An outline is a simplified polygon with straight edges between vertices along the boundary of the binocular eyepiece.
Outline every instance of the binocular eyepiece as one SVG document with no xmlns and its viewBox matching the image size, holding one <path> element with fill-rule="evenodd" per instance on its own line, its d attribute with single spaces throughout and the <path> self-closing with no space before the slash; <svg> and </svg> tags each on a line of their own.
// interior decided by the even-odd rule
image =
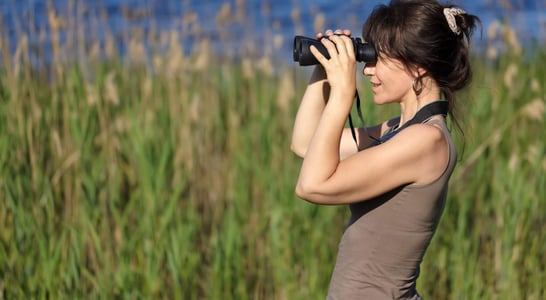
<svg viewBox="0 0 546 300">
<path fill-rule="evenodd" d="M 295 36 L 294 40 L 293 57 L 294 61 L 299 63 L 300 66 L 306 66 L 319 64 L 319 63 L 310 51 L 310 46 L 313 45 L 319 50 L 322 55 L 329 59 L 330 57 L 326 48 L 319 40 L 302 36 Z M 360 38 L 351 38 L 354 47 L 355 57 L 358 62 L 362 62 L 369 63 L 377 61 L 377 56 L 374 47 L 367 43 L 363 43 Z"/>
</svg>

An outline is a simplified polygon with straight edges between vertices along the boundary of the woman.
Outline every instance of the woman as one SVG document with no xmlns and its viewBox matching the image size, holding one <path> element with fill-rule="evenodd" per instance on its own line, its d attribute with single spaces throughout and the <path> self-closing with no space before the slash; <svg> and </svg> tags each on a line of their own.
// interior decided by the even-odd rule
<svg viewBox="0 0 546 300">
<path fill-rule="evenodd" d="M 376 7 L 363 27 L 363 39 L 375 48 L 378 61 L 364 65 L 363 74 L 369 76 L 375 104 L 399 103 L 401 110 L 400 116 L 373 127 L 357 129 L 356 146 L 350 129 L 343 129 L 353 103 L 356 86 L 356 62 L 349 30 L 328 31 L 316 35 L 328 51 L 329 60 L 312 46 L 311 51 L 320 63 L 314 71 L 299 108 L 294 125 L 291 148 L 303 161 L 295 193 L 301 198 L 314 203 L 332 205 L 349 204 L 351 212 L 351 218 L 340 243 L 336 263 L 330 283 L 328 299 L 419 299 L 416 287 L 420 263 L 438 224 L 445 204 L 448 182 L 456 161 L 456 148 L 446 124 L 446 116 L 453 118 L 452 113 L 455 103 L 455 94 L 470 82 L 469 45 L 471 36 L 480 19 L 452 5 L 444 5 L 432 0 L 395 1 Z"/>
</svg>

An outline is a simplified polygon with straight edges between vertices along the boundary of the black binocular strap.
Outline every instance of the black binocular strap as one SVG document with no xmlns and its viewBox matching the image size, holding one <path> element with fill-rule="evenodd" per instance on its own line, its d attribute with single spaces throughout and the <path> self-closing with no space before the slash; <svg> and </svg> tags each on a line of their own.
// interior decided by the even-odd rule
<svg viewBox="0 0 546 300">
<path fill-rule="evenodd" d="M 448 113 L 448 109 L 449 105 L 448 101 L 443 100 L 439 100 L 428 104 L 420 109 L 413 118 L 405 123 L 400 127 L 396 125 L 392 127 L 383 135 L 378 139 L 371 136 L 369 137 L 375 140 L 372 146 L 378 145 L 384 143 L 405 128 L 415 124 L 424 123 L 432 117 L 436 115 L 442 115 L 446 117 Z M 356 98 L 357 112 L 360 119 L 364 124 L 360 104 L 360 99 L 357 91 L 356 94 Z M 349 113 L 349 121 L 351 128 L 351 132 L 354 140 L 358 148 L 358 143 L 351 116 Z"/>
</svg>

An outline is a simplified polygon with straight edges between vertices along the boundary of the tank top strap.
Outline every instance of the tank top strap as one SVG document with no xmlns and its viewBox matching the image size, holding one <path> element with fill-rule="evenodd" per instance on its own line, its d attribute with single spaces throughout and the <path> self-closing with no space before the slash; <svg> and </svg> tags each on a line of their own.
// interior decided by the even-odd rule
<svg viewBox="0 0 546 300">
<path fill-rule="evenodd" d="M 457 149 L 452 137 L 451 132 L 447 125 L 444 121 L 436 119 L 431 119 L 427 121 L 423 124 L 436 125 L 438 125 L 438 127 L 442 132 L 447 141 L 449 150 L 448 157 L 448 168 L 454 168 L 457 158 Z"/>
</svg>

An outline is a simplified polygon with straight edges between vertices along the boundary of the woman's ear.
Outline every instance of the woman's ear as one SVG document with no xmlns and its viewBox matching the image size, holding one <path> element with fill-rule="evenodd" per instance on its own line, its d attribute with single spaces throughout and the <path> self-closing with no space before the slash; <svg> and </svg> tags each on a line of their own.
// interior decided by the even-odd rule
<svg viewBox="0 0 546 300">
<path fill-rule="evenodd" d="M 427 72 L 424 68 L 414 66 L 416 67 L 411 67 L 411 73 L 414 78 L 421 78 L 426 76 Z"/>
</svg>

